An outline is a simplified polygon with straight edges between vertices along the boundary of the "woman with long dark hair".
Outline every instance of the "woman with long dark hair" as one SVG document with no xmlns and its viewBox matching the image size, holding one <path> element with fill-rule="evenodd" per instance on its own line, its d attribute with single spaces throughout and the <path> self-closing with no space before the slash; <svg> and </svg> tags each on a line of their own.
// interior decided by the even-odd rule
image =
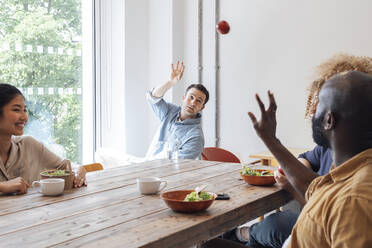
<svg viewBox="0 0 372 248">
<path fill-rule="evenodd" d="M 40 172 L 45 169 L 62 169 L 71 170 L 70 160 L 62 159 L 49 150 L 41 143 L 30 136 L 22 136 L 28 120 L 27 108 L 25 103 L 25 99 L 22 93 L 14 86 L 7 84 L 0 84 L 0 192 L 5 193 L 15 193 L 22 194 L 26 193 L 28 188 L 32 182 L 39 179 Z M 85 183 L 85 171 L 83 167 L 79 167 L 73 186 L 80 187 Z"/>
</svg>

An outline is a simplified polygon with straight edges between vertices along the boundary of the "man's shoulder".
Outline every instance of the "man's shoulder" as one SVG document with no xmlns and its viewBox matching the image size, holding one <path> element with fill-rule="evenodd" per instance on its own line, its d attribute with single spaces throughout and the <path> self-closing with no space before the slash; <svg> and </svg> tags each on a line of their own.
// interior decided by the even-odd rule
<svg viewBox="0 0 372 248">
<path fill-rule="evenodd" d="M 350 194 L 354 196 L 360 197 L 367 198 L 372 201 L 372 182 L 371 178 L 372 172 L 372 161 L 370 159 L 370 161 L 365 163 L 367 164 L 361 168 L 351 177 L 349 182 L 351 186 Z"/>
</svg>

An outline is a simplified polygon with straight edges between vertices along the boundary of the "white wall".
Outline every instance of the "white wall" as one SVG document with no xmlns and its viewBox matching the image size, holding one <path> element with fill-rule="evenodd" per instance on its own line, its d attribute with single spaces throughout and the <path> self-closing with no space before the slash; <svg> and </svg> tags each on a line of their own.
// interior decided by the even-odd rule
<svg viewBox="0 0 372 248">
<path fill-rule="evenodd" d="M 149 17 L 149 1 L 145 0 L 126 0 L 125 3 L 125 86 L 125 130 L 126 152 L 133 155 L 140 156 L 145 156 L 144 144 L 148 142 L 149 133 L 147 127 L 149 113 L 149 109 L 146 102 L 145 93 L 148 88 L 149 62 L 149 40 L 150 36 Z"/>
<path fill-rule="evenodd" d="M 306 89 L 310 82 L 314 67 L 337 52 L 347 52 L 358 55 L 372 56 L 372 33 L 368 32 L 372 17 L 369 12 L 372 7 L 372 2 L 367 0 L 350 1 L 346 0 L 317 0 L 311 1 L 279 0 L 229 0 L 220 0 L 220 18 L 228 21 L 232 27 L 230 33 L 220 37 L 221 92 L 220 99 L 220 146 L 242 155 L 245 161 L 251 153 L 266 149 L 254 132 L 247 114 L 248 110 L 258 114 L 258 108 L 253 95 L 258 92 L 267 103 L 266 91 L 270 88 L 275 94 L 278 105 L 278 136 L 286 146 L 300 148 L 313 147 L 310 124 L 304 120 Z M 126 101 L 126 125 L 127 151 L 140 155 L 144 154 L 159 123 L 145 102 L 144 91 L 169 79 L 169 64 L 181 58 L 187 63 L 183 82 L 165 97 L 179 104 L 186 86 L 197 81 L 197 0 L 173 0 L 126 0 L 126 43 L 126 82 L 132 86 L 127 86 Z M 203 126 L 208 145 L 214 145 L 214 90 L 213 86 L 214 74 L 214 0 L 204 0 L 203 80 L 210 90 L 211 98 L 204 112 Z M 131 4 L 134 9 L 128 9 Z"/>
<path fill-rule="evenodd" d="M 278 126 L 277 135 L 286 146 L 304 148 L 313 146 L 310 126 L 308 122 L 303 119 L 306 99 L 306 88 L 309 84 L 315 66 L 334 54 L 340 52 L 347 52 L 358 55 L 365 55 L 372 56 L 372 33 L 366 30 L 370 30 L 372 2 L 367 0 L 350 1 L 346 0 L 318 0 L 314 1 L 276 0 L 233 1 L 223 0 L 221 4 L 221 19 L 225 19 L 231 24 L 231 33 L 221 38 L 220 48 L 221 56 L 221 146 L 242 154 L 246 158 L 248 154 L 265 148 L 261 141 L 257 138 L 246 112 L 251 111 L 258 114 L 258 108 L 253 96 L 257 91 L 267 103 L 266 91 L 269 89 L 275 93 L 278 106 L 277 117 Z"/>
<path fill-rule="evenodd" d="M 170 64 L 172 60 L 172 35 L 171 37 L 172 29 L 172 0 L 162 0 L 160 1 L 149 1 L 149 18 L 148 22 L 149 30 L 149 38 L 148 43 L 149 51 L 149 55 L 148 59 L 149 63 L 149 71 L 147 75 L 148 79 L 148 85 L 146 90 L 150 90 L 156 86 L 168 80 L 170 75 Z M 143 156 L 145 154 L 150 143 L 157 129 L 160 122 L 154 115 L 149 105 L 145 106 L 149 112 L 147 118 L 148 122 L 143 128 L 147 130 L 148 134 L 146 142 L 142 144 Z M 168 101 L 172 101 L 173 90 L 170 90 L 164 98 Z"/>
</svg>

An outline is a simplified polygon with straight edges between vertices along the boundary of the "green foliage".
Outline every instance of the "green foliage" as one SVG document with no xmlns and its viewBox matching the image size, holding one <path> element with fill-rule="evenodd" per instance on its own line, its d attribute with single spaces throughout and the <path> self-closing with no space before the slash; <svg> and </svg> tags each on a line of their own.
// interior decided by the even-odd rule
<svg viewBox="0 0 372 248">
<path fill-rule="evenodd" d="M 80 50 L 81 46 L 80 40 L 81 34 L 81 0 L 18 0 L 14 1 L 0 0 L 0 48 L 5 44 L 10 44 L 11 50 L 0 52 L 0 83 L 9 83 L 21 88 L 44 88 L 45 93 L 49 87 L 56 88 L 81 88 L 82 74 L 82 61 L 80 56 L 65 55 L 67 49 Z M 54 140 L 40 140 L 47 143 L 56 143 L 61 145 L 65 148 L 67 158 L 77 163 L 81 163 L 82 148 L 81 125 L 82 107 L 81 96 L 64 94 L 59 96 L 56 92 L 52 95 L 26 95 L 30 116 L 30 122 L 37 121 L 45 125 L 51 125 L 51 132 Z M 47 47 L 64 48 L 64 55 L 59 55 L 55 50 L 53 54 L 48 54 Z M 17 44 L 22 44 L 22 51 L 16 51 L 12 48 Z M 34 49 L 41 44 L 44 49 L 43 53 L 39 53 Z M 25 49 L 25 45 L 32 45 L 33 51 L 28 53 Z M 42 132 L 47 130 L 37 130 Z"/>
</svg>

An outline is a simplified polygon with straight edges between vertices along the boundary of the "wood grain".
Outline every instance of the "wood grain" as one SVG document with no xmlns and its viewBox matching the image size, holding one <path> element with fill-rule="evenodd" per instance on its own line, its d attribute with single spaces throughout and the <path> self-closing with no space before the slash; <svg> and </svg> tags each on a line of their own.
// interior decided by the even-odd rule
<svg viewBox="0 0 372 248">
<path fill-rule="evenodd" d="M 90 173 L 88 187 L 70 190 L 60 197 L 45 197 L 33 191 L 21 196 L 0 196 L 2 203 L 0 207 L 0 243 L 5 247 L 148 247 L 189 247 L 220 234 L 231 228 L 279 207 L 290 200 L 290 196 L 285 192 L 274 186 L 270 187 L 260 187 L 250 186 L 240 179 L 240 166 L 233 163 L 225 163 L 206 161 L 182 160 L 177 162 L 168 160 L 159 160 Z M 207 211 L 195 214 L 186 214 L 176 213 L 169 209 L 161 199 L 159 195 L 145 196 L 139 194 L 135 178 L 153 176 L 159 177 L 168 182 L 166 190 L 183 189 L 192 189 L 201 184 L 208 184 L 207 191 L 228 193 L 232 198 L 228 201 L 215 201 Z"/>
</svg>

